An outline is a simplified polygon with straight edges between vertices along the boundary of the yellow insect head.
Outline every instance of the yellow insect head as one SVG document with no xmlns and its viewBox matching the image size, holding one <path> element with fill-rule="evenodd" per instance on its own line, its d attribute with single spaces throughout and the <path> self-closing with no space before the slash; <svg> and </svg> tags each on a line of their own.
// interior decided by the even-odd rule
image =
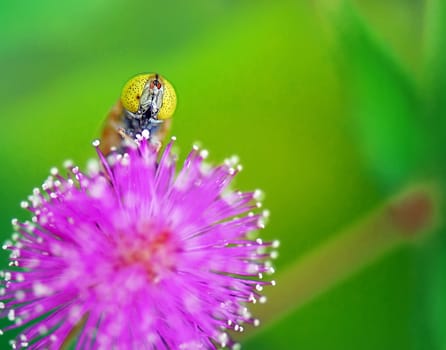
<svg viewBox="0 0 446 350">
<path fill-rule="evenodd" d="M 171 118 L 176 108 L 177 100 L 175 90 L 168 80 L 155 73 L 151 73 L 149 74 L 140 74 L 130 79 L 124 86 L 121 95 L 121 101 L 124 108 L 130 112 L 137 113 L 141 108 L 144 103 L 146 103 L 147 94 L 145 92 L 153 88 L 162 89 L 162 97 L 161 106 L 157 114 L 157 119 L 162 120 Z"/>
</svg>

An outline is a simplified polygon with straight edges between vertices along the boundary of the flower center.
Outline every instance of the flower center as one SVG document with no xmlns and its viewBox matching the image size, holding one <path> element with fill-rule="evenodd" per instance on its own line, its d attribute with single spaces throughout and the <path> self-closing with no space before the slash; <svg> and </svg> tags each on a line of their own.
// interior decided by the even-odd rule
<svg viewBox="0 0 446 350">
<path fill-rule="evenodd" d="M 118 245 L 117 253 L 118 253 L 117 268 L 126 268 L 136 266 L 142 266 L 150 282 L 157 283 L 164 277 L 175 269 L 175 262 L 178 249 L 174 241 L 172 233 L 168 230 L 162 230 L 155 233 L 152 231 L 147 234 L 139 234 L 130 236 L 126 235 L 121 235 Z"/>
</svg>

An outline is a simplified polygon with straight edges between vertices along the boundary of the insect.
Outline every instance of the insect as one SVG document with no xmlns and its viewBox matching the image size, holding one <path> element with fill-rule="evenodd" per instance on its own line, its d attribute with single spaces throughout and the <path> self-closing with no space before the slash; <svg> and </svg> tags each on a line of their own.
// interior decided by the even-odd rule
<svg viewBox="0 0 446 350">
<path fill-rule="evenodd" d="M 139 74 L 130 79 L 124 86 L 120 98 L 110 111 L 104 124 L 101 139 L 101 150 L 104 154 L 108 154 L 112 147 L 120 148 L 126 139 L 135 139 L 138 134 L 142 134 L 143 130 L 149 130 L 152 141 L 161 141 L 167 133 L 171 124 L 171 119 L 176 107 L 177 101 L 176 94 L 174 89 L 170 82 L 157 73 L 151 73 L 147 74 Z"/>
</svg>

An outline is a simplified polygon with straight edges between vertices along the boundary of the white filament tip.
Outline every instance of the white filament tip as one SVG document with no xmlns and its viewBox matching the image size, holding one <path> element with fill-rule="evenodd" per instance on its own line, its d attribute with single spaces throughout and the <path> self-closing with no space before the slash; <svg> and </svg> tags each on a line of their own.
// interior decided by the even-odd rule
<svg viewBox="0 0 446 350">
<path fill-rule="evenodd" d="M 200 153 L 200 157 L 204 159 L 205 159 L 207 158 L 209 154 L 208 150 L 202 150 Z"/>
<path fill-rule="evenodd" d="M 145 129 L 142 131 L 142 137 L 147 140 L 148 138 L 149 140 L 150 134 L 149 130 Z"/>
</svg>

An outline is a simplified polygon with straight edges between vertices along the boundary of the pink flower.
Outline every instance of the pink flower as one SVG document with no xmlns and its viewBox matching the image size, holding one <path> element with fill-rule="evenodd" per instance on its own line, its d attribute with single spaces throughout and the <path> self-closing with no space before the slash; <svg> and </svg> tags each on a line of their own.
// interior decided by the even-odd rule
<svg viewBox="0 0 446 350">
<path fill-rule="evenodd" d="M 275 283 L 262 280 L 264 275 L 273 272 L 270 261 L 278 242 L 265 242 L 252 236 L 262 227 L 266 213 L 256 214 L 258 192 L 242 192 L 230 190 L 228 186 L 239 169 L 229 161 L 219 167 L 211 167 L 204 163 L 205 152 L 194 148 L 188 156 L 182 169 L 175 175 L 176 158 L 171 154 L 173 140 L 162 153 L 145 138 L 140 138 L 137 147 L 129 147 L 124 154 L 116 152 L 106 158 L 98 149 L 99 142 L 94 143 L 100 159 L 95 168 L 84 174 L 76 167 L 68 166 L 68 177 L 62 177 L 55 169 L 40 190 L 35 189 L 29 201 L 21 204 L 33 213 L 32 222 L 13 222 L 17 232 L 5 248 L 11 251 L 9 270 L 3 272 L 4 281 L 1 289 L 3 314 L 14 323 L 6 329 L 24 327 L 13 344 L 14 348 L 59 349 L 77 336 L 76 349 L 211 349 L 235 345 L 226 332 L 230 329 L 242 330 L 245 323 L 257 324 L 246 305 L 263 299 L 260 293 L 264 286 Z"/>
</svg>

